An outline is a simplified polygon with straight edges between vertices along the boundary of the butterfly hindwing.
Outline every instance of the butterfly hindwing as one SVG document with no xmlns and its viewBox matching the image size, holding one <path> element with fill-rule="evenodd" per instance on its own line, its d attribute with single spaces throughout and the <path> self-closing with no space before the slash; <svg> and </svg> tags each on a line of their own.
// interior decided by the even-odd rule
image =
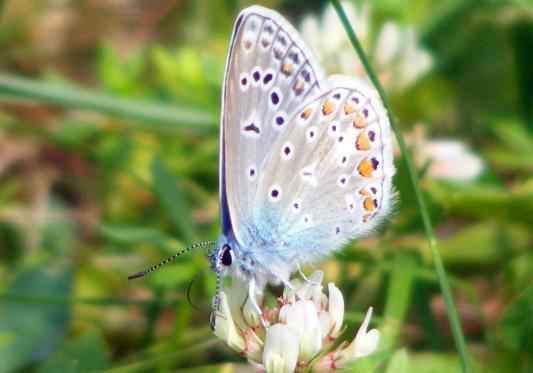
<svg viewBox="0 0 533 373">
<path fill-rule="evenodd" d="M 325 84 L 326 88 L 302 105 L 291 117 L 283 137 L 277 139 L 257 191 L 255 204 L 261 207 L 256 218 L 261 226 L 265 220 L 272 227 L 276 250 L 295 252 L 301 264 L 316 260 L 339 248 L 350 239 L 356 238 L 370 231 L 389 210 L 392 194 L 391 182 L 394 171 L 389 130 L 389 120 L 377 93 L 370 85 L 361 79 L 344 76 L 332 76 Z"/>
<path fill-rule="evenodd" d="M 313 55 L 292 26 L 277 13 L 258 6 L 253 6 L 242 11 L 235 24 L 226 67 L 223 95 L 221 143 L 221 198 L 223 229 L 225 234 L 230 228 L 241 245 L 252 246 L 257 243 L 255 231 L 260 228 L 254 226 L 253 217 L 258 207 L 254 204 L 259 184 L 273 151 L 273 145 L 285 136 L 291 116 L 300 105 L 320 90 L 323 74 Z"/>
</svg>

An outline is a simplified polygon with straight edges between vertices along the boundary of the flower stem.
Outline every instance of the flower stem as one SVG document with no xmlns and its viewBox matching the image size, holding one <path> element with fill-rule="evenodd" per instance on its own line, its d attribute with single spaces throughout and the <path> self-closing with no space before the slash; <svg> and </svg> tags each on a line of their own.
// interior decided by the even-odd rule
<svg viewBox="0 0 533 373">
<path fill-rule="evenodd" d="M 403 158 L 410 177 L 425 230 L 432 259 L 442 292 L 453 337 L 458 351 L 463 372 L 467 373 L 472 372 L 467 355 L 468 355 L 456 308 L 453 299 L 450 285 L 447 280 L 443 263 L 437 248 L 437 243 L 432 224 L 429 215 L 425 200 L 420 189 L 417 174 L 408 149 L 404 141 L 395 117 L 382 87 L 379 81 L 374 73 L 356 36 L 349 22 L 343 9 L 338 0 L 330 0 L 336 11 L 345 30 L 371 81 L 377 90 L 383 102 L 385 108 L 389 114 L 391 125 L 402 153 Z"/>
<path fill-rule="evenodd" d="M 202 352 L 210 348 L 219 343 L 219 341 L 215 338 L 210 338 L 200 342 L 181 349 L 181 350 L 163 354 L 159 356 L 155 357 L 127 363 L 104 371 L 106 373 L 127 373 L 138 372 L 155 371 L 157 367 L 167 363 L 171 364 L 182 359 L 190 357 L 194 353 Z"/>
</svg>

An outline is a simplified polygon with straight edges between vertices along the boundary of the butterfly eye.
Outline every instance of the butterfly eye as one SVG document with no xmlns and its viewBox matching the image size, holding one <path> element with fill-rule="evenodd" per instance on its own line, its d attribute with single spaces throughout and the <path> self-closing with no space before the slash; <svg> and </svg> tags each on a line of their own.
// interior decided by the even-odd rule
<svg viewBox="0 0 533 373">
<path fill-rule="evenodd" d="M 232 263 L 231 247 L 227 244 L 223 246 L 222 250 L 221 259 L 221 263 L 225 266 L 230 266 Z"/>
</svg>

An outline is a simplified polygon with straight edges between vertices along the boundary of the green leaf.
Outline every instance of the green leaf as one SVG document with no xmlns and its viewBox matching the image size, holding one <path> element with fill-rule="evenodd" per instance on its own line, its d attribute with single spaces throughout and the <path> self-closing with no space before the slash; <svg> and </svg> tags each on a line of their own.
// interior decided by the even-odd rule
<svg viewBox="0 0 533 373">
<path fill-rule="evenodd" d="M 395 259 L 394 265 L 390 275 L 387 292 L 387 296 L 385 306 L 385 311 L 383 316 L 384 322 L 380 328 L 382 334 L 380 344 L 380 348 L 390 349 L 393 346 L 397 339 L 407 313 L 409 307 L 415 272 L 416 264 L 415 259 L 408 254 L 400 254 Z"/>
<path fill-rule="evenodd" d="M 528 131 L 525 123 L 507 118 L 499 118 L 494 120 L 491 126 L 492 129 L 495 133 L 506 146 L 509 151 L 520 153 L 525 155 L 529 155 L 529 159 L 531 159 L 533 148 L 533 138 L 530 131 Z"/>
<path fill-rule="evenodd" d="M 179 178 L 171 173 L 162 161 L 156 159 L 152 164 L 151 169 L 153 180 L 153 185 L 155 192 L 166 211 L 169 215 L 179 232 L 186 242 L 196 242 L 198 235 L 194 224 L 192 218 L 188 202 L 179 182 Z"/>
<path fill-rule="evenodd" d="M 520 296 L 509 305 L 505 313 L 500 326 L 500 334 L 505 346 L 511 350 L 519 352 L 533 351 L 533 287 L 528 287 Z"/>
<path fill-rule="evenodd" d="M 472 217 L 487 218 L 505 223 L 511 222 L 524 224 L 524 226 L 529 227 L 531 223 L 531 216 L 533 216 L 533 183 L 526 183 L 520 185 L 516 185 L 509 189 L 500 188 L 476 187 L 472 188 L 458 187 L 453 188 L 435 183 L 428 185 L 428 190 L 435 199 L 443 206 L 447 209 L 448 214 L 468 216 Z"/>
<path fill-rule="evenodd" d="M 493 131 L 503 144 L 489 148 L 487 152 L 487 156 L 494 165 L 510 169 L 526 170 L 530 172 L 533 171 L 533 137 L 528 129 L 526 124 L 520 121 L 504 118 L 497 118 L 490 124 Z"/>
<path fill-rule="evenodd" d="M 166 267 L 165 270 L 157 271 L 151 274 L 149 282 L 157 287 L 162 288 L 184 284 L 190 282 L 193 277 L 198 274 L 200 269 L 192 263 L 175 263 L 172 265 Z M 182 289 L 183 295 L 185 295 L 185 289 Z"/>
<path fill-rule="evenodd" d="M 418 353 L 410 356 L 409 363 L 409 372 L 432 373 L 458 373 L 462 371 L 458 361 L 457 356 L 450 354 L 426 353 Z"/>
<path fill-rule="evenodd" d="M 101 130 L 92 123 L 83 121 L 67 121 L 64 126 L 55 128 L 52 134 L 54 140 L 58 142 L 61 145 L 72 148 L 78 151 L 82 147 L 88 143 L 91 137 L 95 137 Z"/>
<path fill-rule="evenodd" d="M 158 248 L 163 248 L 167 251 L 175 251 L 183 248 L 183 244 L 179 241 L 163 232 L 153 228 L 142 227 L 136 225 L 102 223 L 99 227 L 102 234 L 107 237 L 118 242 L 128 244 L 142 244 L 151 245 Z"/>
<path fill-rule="evenodd" d="M 502 259 L 509 242 L 505 228 L 488 222 L 468 226 L 452 235 L 451 237 L 441 240 L 440 244 L 443 260 L 447 263 L 454 263 L 458 265 L 463 265 L 468 264 L 482 267 L 483 266 L 496 263 Z"/>
<path fill-rule="evenodd" d="M 90 331 L 72 339 L 43 364 L 37 371 L 43 373 L 64 372 L 62 373 L 75 372 L 88 372 L 106 369 L 109 365 L 107 354 L 107 348 L 104 340 L 100 332 Z"/>
<path fill-rule="evenodd" d="M 408 355 L 406 349 L 402 349 L 395 352 L 395 353 L 387 365 L 386 373 L 407 373 L 408 363 Z"/>
<path fill-rule="evenodd" d="M 389 350 L 381 350 L 364 357 L 358 358 L 352 363 L 348 364 L 348 371 L 356 373 L 371 373 L 378 372 L 376 367 L 380 366 L 383 361 L 391 356 L 393 352 Z"/>
<path fill-rule="evenodd" d="M 6 372 L 23 368 L 27 365 L 41 360 L 51 354 L 63 340 L 68 318 L 68 306 L 59 304 L 37 305 L 32 305 L 0 299 L 0 371 Z M 50 266 L 33 268 L 20 274 L 7 291 L 21 295 L 29 295 L 48 294 L 60 296 L 70 295 L 72 286 L 73 270 L 64 266 Z"/>
<path fill-rule="evenodd" d="M 146 55 L 143 49 L 138 48 L 129 53 L 127 60 L 124 63 L 119 57 L 115 46 L 109 42 L 104 42 L 100 49 L 98 65 L 100 77 L 107 88 L 113 92 L 126 95 L 136 94 L 141 88 L 140 80 L 146 64 Z"/>
</svg>

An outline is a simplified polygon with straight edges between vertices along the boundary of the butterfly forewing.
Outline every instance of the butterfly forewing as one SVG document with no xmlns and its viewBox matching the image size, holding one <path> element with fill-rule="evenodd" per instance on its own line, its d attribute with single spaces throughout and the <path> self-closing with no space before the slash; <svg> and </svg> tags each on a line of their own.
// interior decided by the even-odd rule
<svg viewBox="0 0 533 373">
<path fill-rule="evenodd" d="M 290 24 L 276 13 L 261 7 L 255 6 L 246 9 L 240 15 L 235 25 L 226 67 L 222 107 L 221 158 L 221 198 L 223 226 L 228 227 L 230 218 L 233 232 L 242 245 L 253 247 L 260 238 L 257 232 L 263 230 L 254 222 L 258 207 L 255 203 L 259 183 L 264 179 L 263 174 L 275 150 L 274 145 L 284 138 L 292 115 L 308 99 L 318 93 L 323 85 L 323 76 L 320 68 L 311 52 Z"/>
</svg>

